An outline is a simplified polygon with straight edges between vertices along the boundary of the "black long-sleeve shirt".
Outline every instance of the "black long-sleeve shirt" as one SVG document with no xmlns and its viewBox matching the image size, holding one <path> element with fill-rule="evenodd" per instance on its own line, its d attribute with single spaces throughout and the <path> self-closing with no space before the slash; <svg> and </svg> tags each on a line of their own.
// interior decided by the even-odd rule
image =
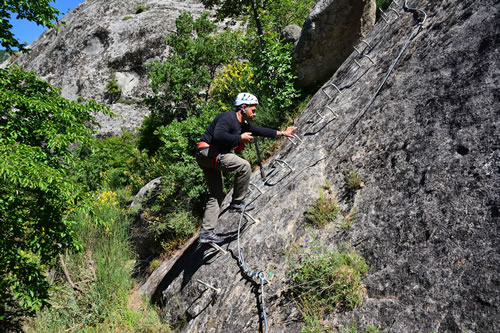
<svg viewBox="0 0 500 333">
<path fill-rule="evenodd" d="M 277 131 L 273 129 L 255 126 L 247 122 L 240 123 L 235 112 L 231 111 L 219 114 L 214 119 L 202 136 L 200 140 L 216 147 L 219 153 L 227 153 L 237 146 L 241 143 L 241 134 L 245 132 L 251 132 L 253 136 L 261 136 L 275 138 Z"/>
</svg>

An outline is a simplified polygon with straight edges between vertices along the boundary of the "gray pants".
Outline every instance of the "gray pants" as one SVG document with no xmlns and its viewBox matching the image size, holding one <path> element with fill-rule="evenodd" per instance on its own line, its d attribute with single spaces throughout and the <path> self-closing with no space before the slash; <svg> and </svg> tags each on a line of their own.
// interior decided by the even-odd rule
<svg viewBox="0 0 500 333">
<path fill-rule="evenodd" d="M 201 227 L 202 231 L 212 231 L 215 229 L 219 214 L 221 205 L 224 198 L 223 185 L 223 171 L 236 171 L 234 182 L 232 200 L 233 203 L 239 203 L 243 201 L 248 189 L 251 172 L 251 168 L 249 162 L 233 153 L 220 154 L 218 164 L 214 165 L 213 153 L 208 149 L 204 149 L 196 153 L 196 158 L 199 165 L 202 168 L 209 191 L 209 199 L 206 205 L 202 226 Z"/>
</svg>

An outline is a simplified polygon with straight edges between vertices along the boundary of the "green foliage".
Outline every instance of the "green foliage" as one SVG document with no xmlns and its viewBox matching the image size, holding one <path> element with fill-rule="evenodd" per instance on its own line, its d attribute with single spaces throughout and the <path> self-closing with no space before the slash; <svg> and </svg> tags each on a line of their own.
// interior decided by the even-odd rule
<svg viewBox="0 0 500 333">
<path fill-rule="evenodd" d="M 170 243 L 175 243 L 179 239 L 186 239 L 193 235 L 199 223 L 195 217 L 189 211 L 179 210 L 180 211 L 173 212 L 160 219 L 156 218 L 151 219 L 148 228 L 153 235 L 157 244 L 154 244 L 153 247 L 161 247 L 162 250 L 166 251 L 170 250 Z"/>
<path fill-rule="evenodd" d="M 269 127 L 278 127 L 290 118 L 295 109 L 293 105 L 298 99 L 299 93 L 294 87 L 295 74 L 291 54 L 292 45 L 280 43 L 278 34 L 271 32 L 263 36 L 264 47 L 263 51 L 257 50 L 252 54 L 249 62 L 241 61 L 236 61 L 226 65 L 222 71 L 217 74 L 209 92 L 212 101 L 224 110 L 228 110 L 238 92 L 245 91 L 253 92 L 259 99 L 258 116 L 254 123 Z"/>
<path fill-rule="evenodd" d="M 251 62 L 253 67 L 253 71 L 255 76 L 254 81 L 257 87 L 254 92 L 259 97 L 260 107 L 263 111 L 259 116 L 258 123 L 265 124 L 269 127 L 278 126 L 286 120 L 289 114 L 286 110 L 293 110 L 292 106 L 299 96 L 299 92 L 294 87 L 295 75 L 295 71 L 291 54 L 293 45 L 280 43 L 279 34 L 270 32 L 263 36 L 264 48 L 262 52 L 255 52 L 252 56 Z"/>
<path fill-rule="evenodd" d="M 245 61 L 236 60 L 231 63 L 225 65 L 221 72 L 216 73 L 215 77 L 211 85 L 209 92 L 211 100 L 223 111 L 227 111 L 230 110 L 235 98 L 239 92 L 253 91 L 257 88 L 257 84 L 254 79 L 254 69 L 249 62 Z"/>
<path fill-rule="evenodd" d="M 183 121 L 174 120 L 169 125 L 160 127 L 158 131 L 163 145 L 156 154 L 157 158 L 163 169 L 162 192 L 160 197 L 166 204 L 165 212 L 170 213 L 181 210 L 191 210 L 197 213 L 201 213 L 206 197 L 206 188 L 201 170 L 195 160 L 194 155 L 196 144 L 206 128 L 216 114 L 217 109 L 208 107 L 204 107 L 199 117 L 192 116 Z"/>
<path fill-rule="evenodd" d="M 28 332 L 60 332 L 67 331 L 108 332 L 112 331 L 129 332 L 145 331 L 150 332 L 169 332 L 168 326 L 162 323 L 154 310 L 145 306 L 140 298 L 132 300 L 139 305 L 130 308 L 130 292 L 135 284 L 132 277 L 134 265 L 133 254 L 129 241 L 130 222 L 121 206 L 118 193 L 109 189 L 92 193 L 72 211 L 70 216 L 74 221 L 74 235 L 83 247 L 81 252 L 65 252 L 64 258 L 69 274 L 78 291 L 71 288 L 62 272 L 58 271 L 53 275 L 53 282 L 56 287 L 51 291 L 51 309 L 46 309 L 37 314 L 37 318 L 26 325 Z"/>
<path fill-rule="evenodd" d="M 309 304 L 316 304 L 321 308 L 325 308 L 331 311 L 338 309 L 352 309 L 357 306 L 361 305 L 365 289 L 361 280 L 362 275 L 368 271 L 368 267 L 360 254 L 355 251 L 352 247 L 346 247 L 342 249 L 331 249 L 320 241 L 309 242 L 307 238 L 302 248 L 296 250 L 294 259 L 293 254 L 290 260 L 290 267 L 288 273 L 292 284 L 292 288 L 297 297 L 304 299 Z"/>
<path fill-rule="evenodd" d="M 324 326 L 321 320 L 324 312 L 323 307 L 315 300 L 302 297 L 299 296 L 298 299 L 293 298 L 297 306 L 302 315 L 304 321 L 304 325 L 301 329 L 301 333 L 314 333 L 333 332 L 333 330 Z"/>
<path fill-rule="evenodd" d="M 45 276 L 46 265 L 50 264 L 55 256 L 68 248 L 78 248 L 78 242 L 75 242 L 71 228 L 73 222 L 65 217 L 67 211 L 75 201 L 78 189 L 68 176 L 68 168 L 74 164 L 73 154 L 68 147 L 76 142 L 89 142 L 92 131 L 88 126 L 93 123 L 92 112 L 108 112 L 106 108 L 92 101 L 83 104 L 61 98 L 58 90 L 45 82 L 36 78 L 34 74 L 25 72 L 18 67 L 14 66 L 0 70 L 0 221 L 5 234 L 0 240 L 0 251 L 3 255 L 0 259 L 0 300 L 14 298 L 21 307 L 30 312 L 36 311 L 46 304 L 49 286 Z M 5 316 L 5 305 L 0 303 L 0 320 Z"/>
<path fill-rule="evenodd" d="M 365 326 L 361 328 L 358 328 L 353 322 L 350 327 L 345 327 L 341 325 L 340 328 L 340 332 L 343 333 L 379 333 L 381 332 L 379 327 L 371 325 Z"/>
<path fill-rule="evenodd" d="M 119 100 L 120 96 L 121 98 L 122 91 L 121 87 L 120 87 L 116 78 L 116 75 L 113 73 L 105 88 L 105 97 L 111 104 Z"/>
<path fill-rule="evenodd" d="M 167 125 L 175 119 L 182 120 L 191 115 L 198 115 L 200 111 L 199 105 L 207 101 L 207 93 L 217 70 L 220 66 L 236 59 L 241 51 L 241 33 L 232 31 L 226 31 L 216 35 L 216 24 L 208 19 L 208 14 L 204 14 L 195 20 L 190 13 L 182 13 L 176 20 L 176 32 L 167 37 L 166 41 L 171 50 L 170 56 L 164 61 L 155 61 L 150 64 L 150 70 L 148 74 L 151 80 L 152 89 L 154 94 L 145 100 L 151 111 L 151 114 L 140 131 L 139 145 L 141 149 L 148 149 L 150 153 L 154 153 L 161 144 L 155 131 L 162 125 Z"/>
<path fill-rule="evenodd" d="M 202 0 L 202 3 L 209 9 L 216 9 L 216 15 L 220 21 L 226 18 L 241 19 L 246 20 L 250 15 L 253 19 L 249 25 L 250 29 L 254 28 L 261 47 L 262 50 L 264 42 L 262 37 L 265 33 L 274 32 L 280 34 L 287 25 L 292 24 L 296 24 L 302 26 L 315 0 L 304 0 L 302 1 L 290 0 Z"/>
<path fill-rule="evenodd" d="M 380 10 L 385 10 L 391 5 L 392 1 L 393 0 L 376 0 L 376 7 L 382 9 Z"/>
<path fill-rule="evenodd" d="M 8 59 L 10 55 L 4 50 L 0 50 L 0 63 L 1 63 Z"/>
<path fill-rule="evenodd" d="M 205 7 L 211 9 L 216 8 L 217 17 L 221 20 L 225 18 L 235 18 L 242 17 L 248 15 L 252 13 L 252 4 L 257 8 L 262 8 L 262 0 L 201 0 Z"/>
<path fill-rule="evenodd" d="M 58 15 L 61 13 L 49 4 L 55 0 L 40 0 L 36 1 L 24 0 L 5 0 L 0 3 L 0 45 L 9 52 L 11 52 L 15 49 L 23 51 L 26 45 L 16 39 L 12 31 L 13 26 L 10 22 L 11 18 L 24 19 L 49 28 L 53 28 L 58 20 Z"/>
<path fill-rule="evenodd" d="M 319 197 L 314 203 L 311 207 L 307 208 L 304 214 L 308 222 L 317 227 L 321 227 L 331 222 L 335 221 L 340 210 L 335 196 L 331 191 L 330 187 L 327 183 L 325 186 L 319 188 Z"/>
<path fill-rule="evenodd" d="M 381 10 L 384 11 L 388 9 L 392 2 L 392 0 L 376 0 L 376 7 Z M 382 13 L 378 10 L 377 9 L 376 16 L 376 20 L 378 21 L 381 17 Z"/>
<path fill-rule="evenodd" d="M 75 150 L 75 154 L 77 158 L 75 165 L 71 170 L 72 175 L 76 182 L 84 186 L 87 191 L 94 191 L 103 186 L 108 186 L 114 190 L 133 183 L 129 167 L 129 163 L 136 157 L 137 152 L 135 148 L 135 140 L 134 135 L 124 130 L 121 136 L 114 137 L 103 139 L 94 138 L 86 142 L 78 145 Z"/>
<path fill-rule="evenodd" d="M 294 0 L 268 0 L 261 12 L 261 19 L 265 27 L 266 25 L 266 30 L 271 30 L 280 34 L 281 34 L 286 26 L 293 24 L 302 27 L 315 1 L 313 0 L 304 0 L 300 1 Z"/>
<path fill-rule="evenodd" d="M 143 3 L 140 3 L 135 6 L 135 12 L 136 14 L 140 14 L 141 13 L 149 10 L 150 8 L 149 6 Z"/>
</svg>

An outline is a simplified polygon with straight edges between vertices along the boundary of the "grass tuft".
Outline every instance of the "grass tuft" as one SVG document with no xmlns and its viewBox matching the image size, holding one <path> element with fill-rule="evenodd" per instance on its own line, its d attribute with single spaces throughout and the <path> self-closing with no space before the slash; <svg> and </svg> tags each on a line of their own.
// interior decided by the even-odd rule
<svg viewBox="0 0 500 333">
<path fill-rule="evenodd" d="M 315 201 L 311 207 L 307 208 L 304 214 L 306 221 L 316 227 L 322 227 L 331 222 L 335 221 L 340 210 L 337 202 L 336 197 L 331 190 L 331 185 L 328 183 L 319 188 L 319 198 Z"/>
<path fill-rule="evenodd" d="M 330 249 L 325 244 L 318 241 L 304 244 L 301 251 L 296 251 L 294 259 L 290 260 L 290 267 L 288 273 L 294 293 L 300 298 L 306 300 L 307 304 L 316 304 L 318 308 L 330 311 L 345 309 L 349 310 L 361 305 L 365 290 L 361 277 L 368 271 L 368 267 L 363 257 L 351 246 L 347 246 L 341 249 Z"/>
</svg>

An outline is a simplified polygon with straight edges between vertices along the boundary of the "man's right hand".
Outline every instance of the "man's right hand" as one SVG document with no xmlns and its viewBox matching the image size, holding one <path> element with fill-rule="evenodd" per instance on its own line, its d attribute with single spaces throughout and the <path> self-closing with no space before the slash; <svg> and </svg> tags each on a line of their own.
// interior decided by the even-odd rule
<svg viewBox="0 0 500 333">
<path fill-rule="evenodd" d="M 245 132 L 241 134 L 241 143 L 245 144 L 251 142 L 254 138 L 251 132 Z"/>
</svg>

